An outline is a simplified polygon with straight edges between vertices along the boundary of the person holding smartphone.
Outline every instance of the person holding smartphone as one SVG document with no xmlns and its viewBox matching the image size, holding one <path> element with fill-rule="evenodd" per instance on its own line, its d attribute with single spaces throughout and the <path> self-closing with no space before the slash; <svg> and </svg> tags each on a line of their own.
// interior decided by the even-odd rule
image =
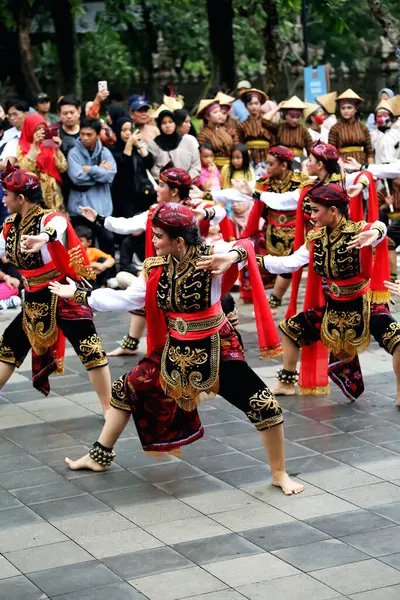
<svg viewBox="0 0 400 600">
<path fill-rule="evenodd" d="M 64 212 L 65 210 L 61 186 L 62 181 L 61 174 L 67 171 L 68 165 L 66 158 L 59 148 L 61 144 L 61 139 L 58 134 L 58 130 L 53 128 L 50 132 L 54 134 L 50 139 L 47 133 L 49 128 L 43 117 L 36 113 L 32 113 L 25 118 L 17 150 L 17 158 L 20 168 L 31 171 L 37 175 L 41 184 L 44 202 L 48 208 Z"/>
</svg>

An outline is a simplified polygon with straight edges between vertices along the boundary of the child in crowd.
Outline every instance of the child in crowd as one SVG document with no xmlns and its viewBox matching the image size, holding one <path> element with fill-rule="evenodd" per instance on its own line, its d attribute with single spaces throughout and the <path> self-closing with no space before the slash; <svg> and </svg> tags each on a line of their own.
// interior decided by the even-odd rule
<svg viewBox="0 0 400 600">
<path fill-rule="evenodd" d="M 239 180 L 245 180 L 250 182 L 255 181 L 255 174 L 250 165 L 250 154 L 245 144 L 237 144 L 232 147 L 230 155 L 230 163 L 223 166 L 220 174 L 221 180 L 221 185 L 223 189 L 232 188 L 231 179 Z"/>
<path fill-rule="evenodd" d="M 206 191 L 221 190 L 220 179 L 220 173 L 218 168 L 214 163 L 214 155 L 211 144 L 207 143 L 203 143 L 199 148 L 201 163 L 201 173 L 198 179 L 198 186 L 201 190 Z"/>
<path fill-rule="evenodd" d="M 78 226 L 75 231 L 82 245 L 86 251 L 92 268 L 96 275 L 96 282 L 95 287 L 106 287 L 107 281 L 110 277 L 109 269 L 111 269 L 115 264 L 115 259 L 110 255 L 105 253 L 96 247 L 92 247 L 93 237 L 92 231 L 90 228 L 83 226 Z"/>
<path fill-rule="evenodd" d="M 207 246 L 208 245 L 212 245 L 216 243 L 218 241 L 223 240 L 223 236 L 220 230 L 220 229 L 219 225 L 216 225 L 210 224 L 208 234 L 206 238 L 205 238 Z"/>
<path fill-rule="evenodd" d="M 0 262 L 0 310 L 4 310 L 21 306 L 21 299 L 19 296 L 22 285 L 18 271 L 9 263 L 5 257 L 3 257 Z"/>
</svg>

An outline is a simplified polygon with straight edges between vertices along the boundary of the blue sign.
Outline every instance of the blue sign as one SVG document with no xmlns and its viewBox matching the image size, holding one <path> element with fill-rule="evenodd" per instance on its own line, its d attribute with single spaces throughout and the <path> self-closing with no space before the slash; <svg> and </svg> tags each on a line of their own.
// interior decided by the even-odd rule
<svg viewBox="0 0 400 600">
<path fill-rule="evenodd" d="M 304 82 L 305 100 L 310 103 L 314 103 L 317 97 L 326 94 L 328 91 L 327 86 L 327 82 L 326 69 L 324 65 L 320 66 L 314 67 L 308 67 L 304 68 Z"/>
</svg>

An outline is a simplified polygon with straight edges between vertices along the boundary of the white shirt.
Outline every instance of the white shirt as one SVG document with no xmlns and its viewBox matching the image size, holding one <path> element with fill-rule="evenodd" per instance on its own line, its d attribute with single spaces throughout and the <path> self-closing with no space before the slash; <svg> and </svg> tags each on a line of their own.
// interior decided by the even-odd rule
<svg viewBox="0 0 400 600">
<path fill-rule="evenodd" d="M 116 290 L 109 288 L 101 288 L 94 290 L 88 298 L 88 304 L 93 309 L 99 311 L 127 312 L 140 309 L 145 306 L 146 287 L 146 281 L 143 276 L 143 271 L 132 283 L 126 290 Z M 219 301 L 221 296 L 222 275 L 217 275 L 212 277 L 211 290 L 211 303 L 212 305 Z M 235 242 L 225 242 L 221 240 L 214 243 L 214 252 L 215 254 L 228 252 L 233 246 Z M 243 267 L 245 263 L 239 263 L 239 269 Z"/>
<path fill-rule="evenodd" d="M 45 227 L 51 227 L 55 229 L 57 233 L 57 237 L 56 240 L 63 243 L 64 234 L 67 228 L 67 220 L 64 216 L 57 215 L 51 218 L 45 225 L 44 222 L 47 215 L 43 215 L 40 226 L 40 232 L 42 232 Z M 46 244 L 40 250 L 43 263 L 46 264 L 52 261 Z M 0 236 L 0 258 L 5 255 L 5 240 L 1 231 Z"/>
</svg>

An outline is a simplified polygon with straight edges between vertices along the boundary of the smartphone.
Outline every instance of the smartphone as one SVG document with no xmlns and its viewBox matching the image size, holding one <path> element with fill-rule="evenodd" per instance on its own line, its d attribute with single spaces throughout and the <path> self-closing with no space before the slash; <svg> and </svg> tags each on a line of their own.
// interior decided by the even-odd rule
<svg viewBox="0 0 400 600">
<path fill-rule="evenodd" d="M 98 81 L 98 91 L 108 91 L 108 85 L 107 81 Z"/>
<path fill-rule="evenodd" d="M 58 138 L 59 134 L 59 129 L 60 125 L 61 124 L 57 123 L 46 128 L 43 142 L 42 143 L 44 147 L 53 148 L 57 148 L 58 144 L 54 142 L 52 138 L 57 136 Z"/>
</svg>

